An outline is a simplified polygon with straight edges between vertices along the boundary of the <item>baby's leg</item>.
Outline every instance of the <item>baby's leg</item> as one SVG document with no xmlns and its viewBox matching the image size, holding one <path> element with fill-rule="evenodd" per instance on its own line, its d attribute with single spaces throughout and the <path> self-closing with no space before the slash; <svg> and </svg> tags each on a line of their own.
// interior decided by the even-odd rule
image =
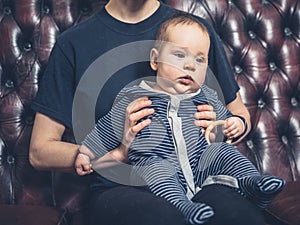
<svg viewBox="0 0 300 225">
<path fill-rule="evenodd" d="M 265 209 L 271 202 L 275 196 L 277 194 L 284 188 L 285 184 L 284 180 L 281 179 L 274 176 L 265 175 L 261 175 L 252 163 L 236 149 L 232 146 L 225 143 L 213 143 L 207 147 L 199 161 L 199 182 L 201 186 L 209 176 L 213 176 L 213 179 L 209 179 L 213 181 L 234 187 L 243 195 L 244 195 L 252 201 L 258 206 Z M 236 179 L 237 187 L 230 184 L 233 182 L 227 182 L 227 179 L 218 179 L 218 175 L 225 175 Z"/>
<path fill-rule="evenodd" d="M 175 168 L 171 163 L 166 160 L 160 158 L 156 158 L 152 157 L 144 160 L 135 165 L 134 168 L 135 172 L 144 179 L 150 190 L 152 192 L 156 195 L 164 198 L 180 210 L 184 216 L 188 224 L 202 224 L 206 222 L 214 213 L 211 207 L 203 203 L 195 203 L 188 199 L 185 191 L 181 183 Z"/>
</svg>

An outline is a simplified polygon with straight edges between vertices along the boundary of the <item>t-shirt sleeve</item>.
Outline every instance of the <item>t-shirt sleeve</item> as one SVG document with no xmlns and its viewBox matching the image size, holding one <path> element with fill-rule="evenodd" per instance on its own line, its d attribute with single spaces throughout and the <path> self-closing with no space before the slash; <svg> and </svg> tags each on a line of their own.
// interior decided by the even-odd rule
<svg viewBox="0 0 300 225">
<path fill-rule="evenodd" d="M 71 57 L 66 57 L 72 55 L 72 50 L 66 45 L 61 45 L 58 41 L 54 46 L 50 55 L 48 64 L 40 82 L 39 89 L 35 99 L 32 105 L 32 109 L 36 111 L 46 115 L 60 122 L 69 128 L 72 128 L 72 106 L 74 91 L 75 82 L 74 67 L 72 62 Z"/>
</svg>

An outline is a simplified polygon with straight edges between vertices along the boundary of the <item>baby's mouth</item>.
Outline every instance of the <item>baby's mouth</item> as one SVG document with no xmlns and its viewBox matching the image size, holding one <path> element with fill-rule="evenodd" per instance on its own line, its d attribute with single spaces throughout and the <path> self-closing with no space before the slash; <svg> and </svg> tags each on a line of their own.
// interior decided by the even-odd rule
<svg viewBox="0 0 300 225">
<path fill-rule="evenodd" d="M 193 80 L 192 76 L 188 75 L 184 76 L 183 76 L 179 78 L 179 79 L 182 84 L 187 84 L 185 85 L 192 83 L 193 81 Z"/>
</svg>

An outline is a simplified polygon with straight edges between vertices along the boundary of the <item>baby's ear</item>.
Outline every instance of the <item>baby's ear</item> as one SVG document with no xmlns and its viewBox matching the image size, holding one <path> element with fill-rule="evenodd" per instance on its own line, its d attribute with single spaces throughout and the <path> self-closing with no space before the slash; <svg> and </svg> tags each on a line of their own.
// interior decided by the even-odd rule
<svg viewBox="0 0 300 225">
<path fill-rule="evenodd" d="M 158 54 L 158 50 L 156 48 L 152 48 L 150 52 L 150 64 L 151 68 L 155 71 L 157 70 L 157 66 L 158 62 L 157 64 Z"/>
</svg>

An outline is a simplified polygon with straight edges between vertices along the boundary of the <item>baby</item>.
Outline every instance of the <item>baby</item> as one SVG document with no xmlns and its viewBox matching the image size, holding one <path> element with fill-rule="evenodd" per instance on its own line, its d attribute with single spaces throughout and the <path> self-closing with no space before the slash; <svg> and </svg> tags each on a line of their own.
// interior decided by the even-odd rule
<svg viewBox="0 0 300 225">
<path fill-rule="evenodd" d="M 214 109 L 217 119 L 226 119 L 224 127 L 225 135 L 230 138 L 237 138 L 244 134 L 247 126 L 244 118 L 231 114 L 219 100 L 215 91 L 203 84 L 205 79 L 210 42 L 209 35 L 204 25 L 192 17 L 183 13 L 174 16 L 162 24 L 157 36 L 157 41 L 150 54 L 150 67 L 157 72 L 156 82 L 143 81 L 138 85 L 124 88 L 117 97 L 114 106 L 110 112 L 99 120 L 93 130 L 87 136 L 82 143 L 75 163 L 77 174 L 82 175 L 92 172 L 90 161 L 106 154 L 108 149 L 113 149 L 120 146 L 123 129 L 122 125 L 125 117 L 125 109 L 130 102 L 142 96 L 148 96 L 152 103 L 150 107 L 154 109 L 154 113 L 145 119 L 150 119 L 151 123 L 137 134 L 133 143 L 129 146 L 128 157 L 133 168 L 133 174 L 136 174 L 144 180 L 151 192 L 166 199 L 181 211 L 189 224 L 203 224 L 214 215 L 213 209 L 205 203 L 196 203 L 190 200 L 204 186 L 212 184 L 228 185 L 252 201 L 259 207 L 264 208 L 268 206 L 272 200 L 285 186 L 285 181 L 274 176 L 261 175 L 250 161 L 236 150 L 233 146 L 226 143 L 215 143 L 208 145 L 201 128 L 194 124 L 194 114 L 197 110 L 196 106 L 200 104 L 210 104 Z"/>
</svg>

